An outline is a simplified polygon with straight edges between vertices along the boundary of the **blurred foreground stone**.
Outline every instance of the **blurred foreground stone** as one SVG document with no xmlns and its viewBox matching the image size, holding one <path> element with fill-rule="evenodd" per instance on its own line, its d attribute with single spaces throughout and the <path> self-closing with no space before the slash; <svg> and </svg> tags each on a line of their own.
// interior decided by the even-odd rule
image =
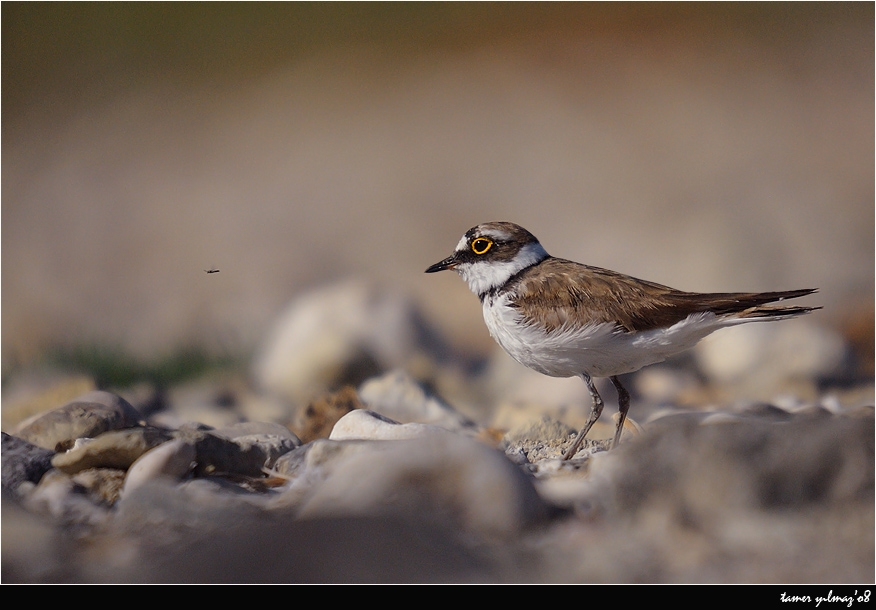
<svg viewBox="0 0 876 610">
<path fill-rule="evenodd" d="M 372 410 L 356 409 L 338 420 L 330 435 L 304 444 L 278 424 L 253 422 L 222 430 L 192 424 L 163 432 L 141 425 L 74 441 L 70 450 L 54 453 L 3 434 L 3 582 L 865 582 L 874 572 L 874 413 L 872 407 L 790 411 L 772 407 L 699 414 L 691 411 L 664 415 L 625 439 L 616 451 L 605 452 L 606 441 L 590 440 L 573 461 L 558 459 L 574 435 L 574 428 L 543 418 L 500 439 L 478 426 L 463 428 L 411 421 L 403 424 Z M 420 401 L 424 421 L 432 416 L 429 401 Z M 58 424 L 69 430 L 69 417 Z"/>
<path fill-rule="evenodd" d="M 417 358 L 435 346 L 413 300 L 392 289 L 358 280 L 349 280 L 311 291 L 294 300 L 276 322 L 256 357 L 253 372 L 256 383 L 262 390 L 293 402 L 309 401 L 328 389 L 335 389 L 345 383 L 358 383 L 377 373 L 399 367 L 416 367 Z"/>
</svg>

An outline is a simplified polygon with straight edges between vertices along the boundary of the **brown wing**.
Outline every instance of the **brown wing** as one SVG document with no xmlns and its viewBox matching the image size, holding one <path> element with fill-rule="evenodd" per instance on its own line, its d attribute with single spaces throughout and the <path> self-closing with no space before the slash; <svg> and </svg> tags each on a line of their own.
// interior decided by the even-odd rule
<svg viewBox="0 0 876 610">
<path fill-rule="evenodd" d="M 616 323 L 626 331 L 639 331 L 668 326 L 683 320 L 692 313 L 711 312 L 720 315 L 739 313 L 741 317 L 779 317 L 805 313 L 814 308 L 796 307 L 780 307 L 760 308 L 762 304 L 806 295 L 815 291 L 810 289 L 781 292 L 759 293 L 689 293 L 608 270 L 551 257 L 527 269 L 512 279 L 506 288 L 517 291 L 515 307 L 547 330 L 558 328 L 571 319 L 583 319 L 593 323 Z"/>
</svg>

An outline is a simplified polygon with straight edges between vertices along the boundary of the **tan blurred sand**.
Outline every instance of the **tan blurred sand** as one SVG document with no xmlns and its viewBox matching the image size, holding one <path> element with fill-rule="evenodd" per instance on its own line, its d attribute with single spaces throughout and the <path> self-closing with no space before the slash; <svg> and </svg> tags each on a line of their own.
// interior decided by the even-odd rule
<svg viewBox="0 0 876 610">
<path fill-rule="evenodd" d="M 586 10 L 574 3 L 565 7 L 501 9 L 506 30 L 491 24 L 485 4 L 424 27 L 429 15 L 400 24 L 411 31 L 391 37 L 393 12 L 370 16 L 376 33 L 352 26 L 360 16 L 322 12 L 336 23 L 302 43 L 291 16 L 279 26 L 218 15 L 212 25 L 239 46 L 240 60 L 222 67 L 177 61 L 189 45 L 204 56 L 235 57 L 235 48 L 197 30 L 185 43 L 187 15 L 176 15 L 166 36 L 118 48 L 65 31 L 52 48 L 77 70 L 41 83 L 30 46 L 10 47 L 53 19 L 4 7 L 4 85 L 10 67 L 16 91 L 4 87 L 2 245 L 2 353 L 4 370 L 58 344 L 106 343 L 146 357 L 193 344 L 220 351 L 249 350 L 291 298 L 314 286 L 356 275 L 409 290 L 455 345 L 475 351 L 492 347 L 476 301 L 459 278 L 425 276 L 424 268 L 447 255 L 465 230 L 481 221 L 512 220 L 535 232 L 550 253 L 690 290 L 778 290 L 819 286 L 824 323 L 837 325 L 855 307 L 872 313 L 874 225 L 873 7 L 823 6 L 816 10 L 704 8 L 685 10 L 623 7 Z M 277 37 L 259 47 L 259 24 Z M 357 33 L 346 44 L 332 44 L 346 28 Z M 284 47 L 276 33 L 285 22 L 292 29 Z M 163 51 L 153 63 L 133 61 Z M 148 39 L 148 22 L 137 33 Z"/>
</svg>

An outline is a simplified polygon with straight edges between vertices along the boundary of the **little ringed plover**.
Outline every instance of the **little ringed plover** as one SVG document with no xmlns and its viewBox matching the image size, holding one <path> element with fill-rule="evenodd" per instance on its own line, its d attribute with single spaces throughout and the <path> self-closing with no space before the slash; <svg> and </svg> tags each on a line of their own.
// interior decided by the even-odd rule
<svg viewBox="0 0 876 610">
<path fill-rule="evenodd" d="M 452 255 L 426 269 L 426 274 L 453 268 L 481 300 L 485 322 L 492 337 L 518 362 L 543 374 L 556 377 L 581 376 L 592 398 L 590 417 L 562 458 L 572 458 L 603 409 L 603 402 L 591 378 L 608 377 L 618 392 L 619 416 L 611 448 L 617 447 L 631 399 L 617 377 L 663 360 L 695 345 L 701 338 L 721 328 L 749 322 L 787 319 L 810 312 L 821 307 L 770 306 L 766 304 L 812 294 L 818 289 L 757 293 L 690 293 L 635 278 L 620 273 L 550 256 L 535 237 L 521 226 L 508 222 L 489 222 L 467 230 Z"/>
</svg>

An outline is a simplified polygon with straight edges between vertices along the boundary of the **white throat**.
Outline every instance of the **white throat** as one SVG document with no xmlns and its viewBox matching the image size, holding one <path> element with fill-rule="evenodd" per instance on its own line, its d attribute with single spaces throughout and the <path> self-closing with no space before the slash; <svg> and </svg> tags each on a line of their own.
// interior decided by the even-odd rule
<svg viewBox="0 0 876 610">
<path fill-rule="evenodd" d="M 494 289 L 500 288 L 513 276 L 522 270 L 547 258 L 548 254 L 538 242 L 525 244 L 512 260 L 500 262 L 493 260 L 485 260 L 456 265 L 455 269 L 466 282 L 474 293 L 480 296 Z"/>
</svg>

